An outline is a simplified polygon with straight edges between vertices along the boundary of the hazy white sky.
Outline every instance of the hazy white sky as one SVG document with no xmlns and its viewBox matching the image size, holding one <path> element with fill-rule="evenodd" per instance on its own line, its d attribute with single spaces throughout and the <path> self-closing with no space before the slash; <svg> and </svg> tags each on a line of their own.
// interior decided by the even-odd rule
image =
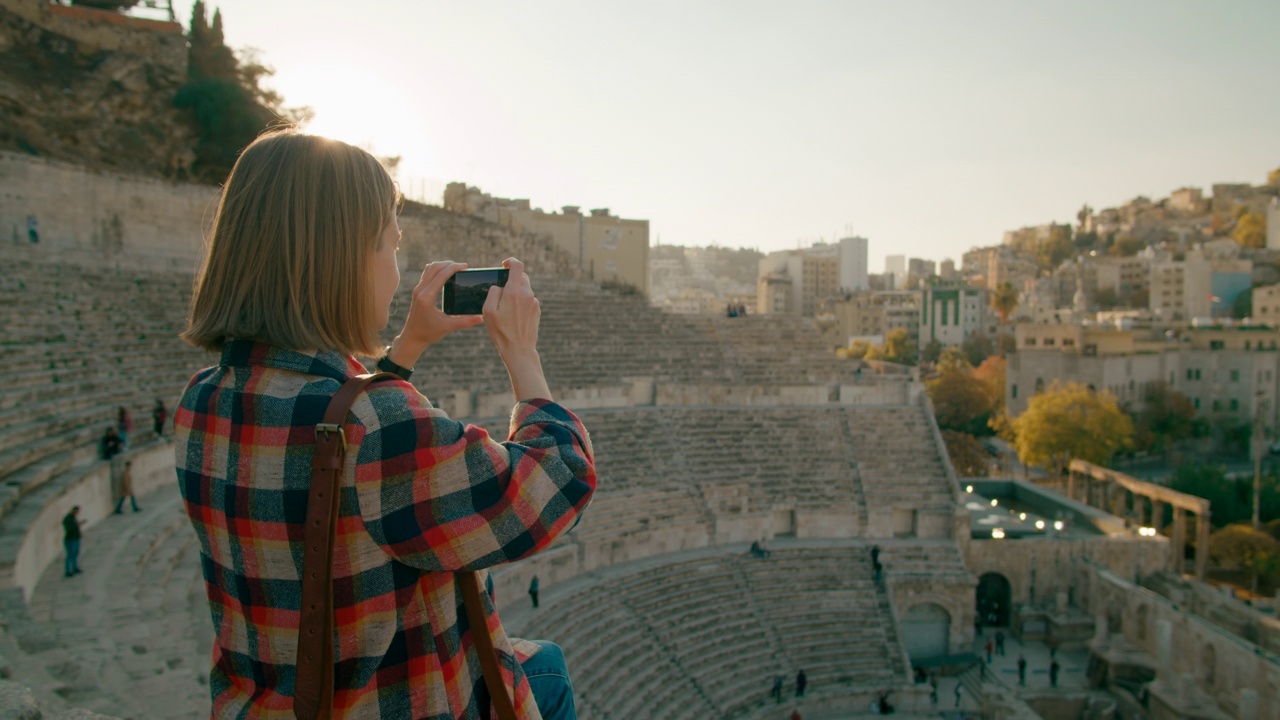
<svg viewBox="0 0 1280 720">
<path fill-rule="evenodd" d="M 1055 220 L 1071 222 L 1082 203 L 1104 208 L 1140 194 L 1161 197 L 1177 186 L 1232 181 L 1259 183 L 1280 161 L 1280 5 L 1274 0 L 1015 1 L 759 2 L 753 0 L 468 2 L 425 0 L 211 0 L 223 13 L 227 41 L 233 48 L 254 47 L 278 72 L 272 83 L 290 105 L 309 105 L 317 112 L 313 130 L 404 158 L 399 175 L 407 193 L 438 203 L 445 182 L 461 180 L 498 196 L 526 198 L 548 210 L 571 204 L 650 220 L 652 242 L 780 249 L 852 232 L 869 237 L 873 272 L 886 254 L 955 258 L 971 247 L 999 242 L 1003 230 Z"/>
</svg>

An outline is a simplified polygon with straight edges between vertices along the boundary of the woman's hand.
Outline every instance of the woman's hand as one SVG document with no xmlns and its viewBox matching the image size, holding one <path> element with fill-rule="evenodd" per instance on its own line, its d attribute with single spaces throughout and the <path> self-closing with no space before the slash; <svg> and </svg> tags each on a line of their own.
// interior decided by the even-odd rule
<svg viewBox="0 0 1280 720">
<path fill-rule="evenodd" d="M 510 375 L 514 393 L 519 401 L 536 398 L 552 399 L 545 380 L 536 348 L 540 321 L 540 303 L 534 295 L 522 262 L 514 258 L 507 258 L 502 265 L 510 271 L 505 287 L 491 286 L 483 310 L 483 317 L 491 338 Z"/>
<path fill-rule="evenodd" d="M 412 291 L 409 312 L 400 335 L 396 337 L 388 354 L 392 362 L 411 369 L 425 349 L 455 331 L 474 327 L 485 322 L 482 316 L 446 315 L 437 304 L 446 281 L 459 271 L 467 268 L 467 264 L 447 261 L 431 262 L 425 266 L 419 281 Z"/>
</svg>

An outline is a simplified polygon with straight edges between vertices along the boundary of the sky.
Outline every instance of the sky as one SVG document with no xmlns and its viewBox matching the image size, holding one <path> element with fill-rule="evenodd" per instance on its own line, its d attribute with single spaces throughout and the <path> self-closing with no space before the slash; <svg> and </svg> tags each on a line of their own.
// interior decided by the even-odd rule
<svg viewBox="0 0 1280 720">
<path fill-rule="evenodd" d="M 653 244 L 748 247 L 767 252 L 855 234 L 869 238 L 871 271 L 881 270 L 885 254 L 955 259 L 972 247 L 999 243 L 1005 230 L 1054 221 L 1072 223 L 1080 206 L 1111 207 L 1135 196 L 1164 197 L 1174 188 L 1233 181 L 1260 184 L 1280 162 L 1280 6 L 1275 0 L 900 1 L 758 2 L 754 0 L 467 2 L 427 0 L 208 0 L 223 13 L 226 41 L 234 49 L 252 47 L 277 73 L 268 83 L 291 105 L 314 109 L 311 130 L 402 158 L 398 176 L 405 194 L 439 204 L 445 183 L 458 180 L 500 197 L 528 199 L 542 209 L 607 207 L 619 217 L 649 219 Z M 188 6 L 175 8 L 185 26 Z"/>
</svg>

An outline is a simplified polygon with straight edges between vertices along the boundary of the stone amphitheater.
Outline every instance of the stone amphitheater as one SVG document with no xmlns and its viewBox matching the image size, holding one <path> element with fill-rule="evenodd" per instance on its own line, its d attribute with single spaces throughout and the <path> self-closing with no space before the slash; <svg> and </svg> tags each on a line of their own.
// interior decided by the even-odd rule
<svg viewBox="0 0 1280 720">
<path fill-rule="evenodd" d="M 674 316 L 649 307 L 641 297 L 606 290 L 580 279 L 571 262 L 538 240 L 420 206 L 405 213 L 405 265 L 445 256 L 488 265 L 511 253 L 528 257 L 543 306 L 542 353 L 554 393 L 582 416 L 596 444 L 600 490 L 581 523 L 547 552 L 493 572 L 502 614 L 511 634 L 557 640 L 567 650 L 583 720 L 783 718 L 798 706 L 810 720 L 858 717 L 886 690 L 901 715 L 1012 718 L 1178 717 L 1280 719 L 1280 631 L 1260 621 L 1241 630 L 1202 600 L 1197 612 L 1172 568 L 1167 543 L 1120 532 L 1008 542 L 980 539 L 969 513 L 979 499 L 953 471 L 921 385 L 908 374 L 855 373 L 829 353 L 812 326 L 790 319 Z M 0 221 L 14 225 L 49 196 L 48 178 L 112 188 L 122 203 L 45 221 L 41 243 L 7 242 L 0 290 L 0 678 L 0 717 L 198 718 L 208 715 L 206 677 L 211 637 L 196 542 L 175 489 L 171 441 L 150 433 L 149 408 L 157 397 L 172 407 L 188 376 L 212 358 L 179 342 L 209 188 L 168 187 L 0 156 Z M 430 349 L 414 381 L 451 414 L 501 431 L 511 401 L 504 370 L 482 331 L 454 335 Z M 1025 689 L 1012 683 L 1013 655 L 981 663 L 981 647 L 992 631 L 976 624 L 977 599 L 992 583 L 1003 588 L 1001 626 L 1016 650 L 1046 668 L 1054 652 L 1064 665 L 1062 683 L 1051 688 L 1041 667 Z M 114 516 L 111 466 L 97 458 L 96 442 L 122 405 L 140 420 L 129 451 L 142 511 Z M 60 518 L 78 504 L 87 522 L 80 578 L 62 578 Z M 939 678 L 939 700 L 912 677 L 917 666 Z M 810 681 L 804 698 L 793 698 L 791 677 L 803 667 Z M 534 610 L 524 590 L 536 574 L 542 586 L 542 605 Z M 787 678 L 784 703 L 768 696 L 777 676 Z M 877 545 L 885 570 L 878 582 L 868 558 Z M 747 549 L 765 539 L 773 554 L 755 559 Z M 170 244 L 156 227 L 183 228 Z M 101 246 L 102 227 L 113 228 L 110 248 Z M 1144 588 L 1134 575 L 1165 579 Z M 1204 648 L 1216 658 L 1205 675 Z"/>
</svg>

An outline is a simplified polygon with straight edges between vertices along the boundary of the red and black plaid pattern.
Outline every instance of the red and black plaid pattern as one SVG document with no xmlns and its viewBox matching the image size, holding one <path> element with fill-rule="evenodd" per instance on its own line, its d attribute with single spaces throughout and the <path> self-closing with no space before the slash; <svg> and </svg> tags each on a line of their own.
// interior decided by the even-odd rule
<svg viewBox="0 0 1280 720">
<path fill-rule="evenodd" d="M 574 525 L 594 492 L 596 481 L 590 438 L 577 416 L 547 399 L 521 402 L 513 410 L 509 439 L 499 443 L 479 427 L 453 421 L 403 380 L 378 382 L 357 400 L 347 420 L 347 451 L 334 556 L 336 718 L 482 718 L 478 699 L 487 695 L 453 570 L 487 568 L 541 551 Z M 334 352 L 300 353 L 244 340 L 227 343 L 219 365 L 197 373 L 186 389 L 174 417 L 177 477 L 187 512 L 201 543 L 203 570 L 216 638 L 210 680 L 213 718 L 291 718 L 304 529 L 315 429 L 332 395 L 348 377 L 366 371 L 355 359 Z M 488 625 L 522 718 L 540 717 L 519 665 L 537 646 L 507 637 L 487 596 Z"/>
</svg>

